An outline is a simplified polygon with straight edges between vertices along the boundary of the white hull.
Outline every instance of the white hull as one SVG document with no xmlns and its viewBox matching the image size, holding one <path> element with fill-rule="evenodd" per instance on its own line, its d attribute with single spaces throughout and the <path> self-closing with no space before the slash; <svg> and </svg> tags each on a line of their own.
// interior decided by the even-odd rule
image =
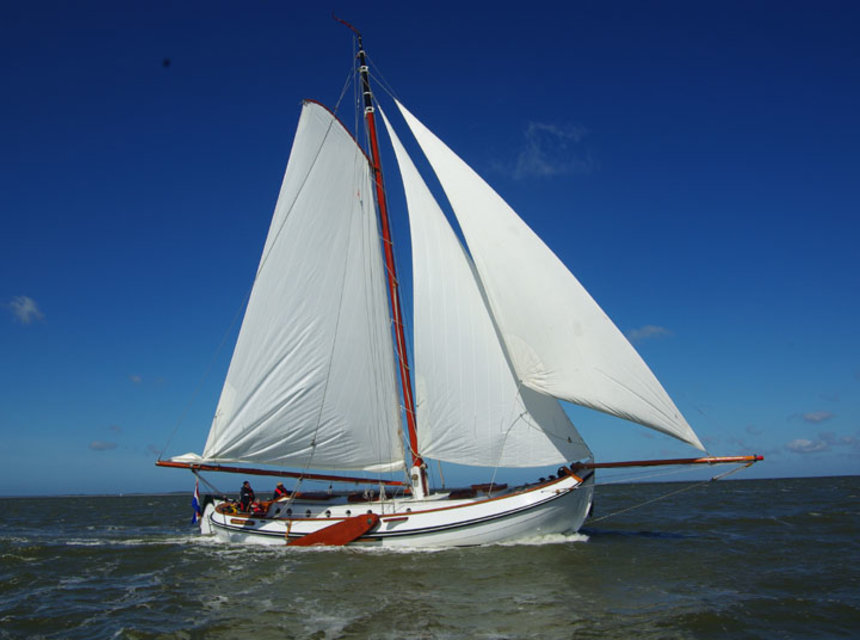
<svg viewBox="0 0 860 640">
<path fill-rule="evenodd" d="M 447 493 L 434 494 L 422 500 L 408 498 L 356 503 L 324 501 L 284 500 L 272 503 L 265 518 L 242 513 L 232 514 L 217 511 L 218 502 L 208 504 L 201 520 L 201 531 L 228 542 L 279 545 L 325 528 L 353 516 L 373 512 L 380 517 L 378 525 L 350 544 L 359 546 L 415 548 L 465 546 L 515 541 L 542 535 L 575 532 L 580 528 L 590 510 L 594 485 L 592 474 L 585 479 L 569 476 L 495 495 L 463 499 L 451 499 Z"/>
</svg>

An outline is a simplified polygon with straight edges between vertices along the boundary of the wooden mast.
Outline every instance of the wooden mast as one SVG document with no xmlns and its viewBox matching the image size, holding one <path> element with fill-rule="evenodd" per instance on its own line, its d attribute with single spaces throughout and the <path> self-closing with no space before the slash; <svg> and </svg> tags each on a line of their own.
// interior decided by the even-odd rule
<svg viewBox="0 0 860 640">
<path fill-rule="evenodd" d="M 417 493 L 424 494 L 426 490 L 426 477 L 423 461 L 418 450 L 416 419 L 410 371 L 394 256 L 379 150 L 372 93 L 370 88 L 368 66 L 360 32 L 349 23 L 333 15 L 334 18 L 352 30 L 357 37 L 359 70 L 364 106 L 364 113 L 372 166 L 373 176 L 382 234 L 392 318 L 396 339 L 396 347 L 407 427 L 409 445 L 413 469 L 417 469 L 419 477 L 412 476 L 413 486 Z"/>
</svg>

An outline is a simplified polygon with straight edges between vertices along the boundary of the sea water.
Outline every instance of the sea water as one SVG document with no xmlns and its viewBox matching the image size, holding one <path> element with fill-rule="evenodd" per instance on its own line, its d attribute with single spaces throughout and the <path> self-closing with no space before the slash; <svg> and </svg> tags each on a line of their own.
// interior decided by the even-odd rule
<svg viewBox="0 0 860 640">
<path fill-rule="evenodd" d="M 487 638 L 637 638 L 860 638 L 860 477 L 725 481 L 694 486 L 672 483 L 598 486 L 595 517 L 580 534 L 532 540 L 527 544 L 410 552 L 235 546 L 200 537 L 189 524 L 190 496 L 157 496 L 6 499 L 0 527 L 0 638 Z M 625 509 L 668 494 L 640 509 Z"/>
</svg>

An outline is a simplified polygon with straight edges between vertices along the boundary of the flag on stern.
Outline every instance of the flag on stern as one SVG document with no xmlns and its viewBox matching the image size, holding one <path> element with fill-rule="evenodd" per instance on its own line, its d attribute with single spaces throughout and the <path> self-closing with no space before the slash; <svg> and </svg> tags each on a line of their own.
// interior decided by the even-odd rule
<svg viewBox="0 0 860 640">
<path fill-rule="evenodd" d="M 191 503 L 193 510 L 193 516 L 192 514 L 191 524 L 196 524 L 198 521 L 198 519 L 202 512 L 200 505 L 199 488 L 199 480 L 195 478 L 195 488 L 193 494 Z"/>
</svg>

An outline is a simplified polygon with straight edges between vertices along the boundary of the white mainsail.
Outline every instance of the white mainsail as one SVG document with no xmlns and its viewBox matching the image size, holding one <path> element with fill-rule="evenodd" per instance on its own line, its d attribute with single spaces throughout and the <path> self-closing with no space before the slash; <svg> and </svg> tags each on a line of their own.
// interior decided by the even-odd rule
<svg viewBox="0 0 860 640">
<path fill-rule="evenodd" d="M 323 469 L 384 471 L 403 468 L 404 464 L 391 332 L 369 166 L 366 156 L 336 118 L 320 104 L 305 102 L 276 208 L 240 333 L 203 455 L 205 460 L 249 462 Z"/>
<path fill-rule="evenodd" d="M 396 102 L 441 183 L 457 217 L 495 320 L 516 373 L 522 384 L 538 392 L 617 416 L 663 432 L 704 450 L 698 438 L 656 378 L 632 346 L 578 281 L 555 255 L 492 188 L 402 105 Z"/>
<path fill-rule="evenodd" d="M 588 458 L 592 455 L 557 400 L 518 385 L 497 334 L 469 259 L 383 112 L 383 118 L 394 147 L 406 194 L 412 244 L 414 316 L 414 362 L 419 450 L 423 456 L 459 464 L 510 467 L 534 467 Z"/>
</svg>

